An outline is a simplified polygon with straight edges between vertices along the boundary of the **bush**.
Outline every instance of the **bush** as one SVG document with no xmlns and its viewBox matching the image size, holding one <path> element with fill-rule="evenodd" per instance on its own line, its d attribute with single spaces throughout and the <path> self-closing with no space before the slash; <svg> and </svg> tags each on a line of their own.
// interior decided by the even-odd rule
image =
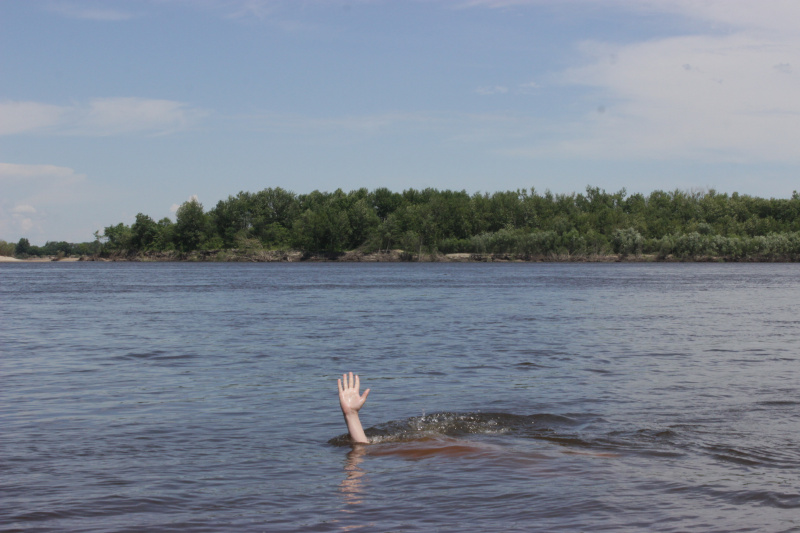
<svg viewBox="0 0 800 533">
<path fill-rule="evenodd" d="M 629 228 L 623 229 L 618 229 L 613 232 L 612 243 L 614 252 L 622 255 L 623 256 L 634 254 L 638 256 L 642 253 L 643 239 L 640 233 L 630 226 Z"/>
<path fill-rule="evenodd" d="M 5 240 L 0 240 L 0 255 L 4 256 L 13 257 L 15 252 L 15 244 L 4 241 Z"/>
</svg>

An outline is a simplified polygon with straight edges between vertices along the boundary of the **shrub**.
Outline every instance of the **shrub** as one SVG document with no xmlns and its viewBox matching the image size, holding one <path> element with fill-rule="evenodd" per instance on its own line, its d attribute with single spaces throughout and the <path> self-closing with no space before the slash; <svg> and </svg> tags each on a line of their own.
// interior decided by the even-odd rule
<svg viewBox="0 0 800 533">
<path fill-rule="evenodd" d="M 640 255 L 642 251 L 643 239 L 640 233 L 630 226 L 629 228 L 623 229 L 618 229 L 613 232 L 612 243 L 614 252 L 626 256 L 631 254 Z"/>
</svg>

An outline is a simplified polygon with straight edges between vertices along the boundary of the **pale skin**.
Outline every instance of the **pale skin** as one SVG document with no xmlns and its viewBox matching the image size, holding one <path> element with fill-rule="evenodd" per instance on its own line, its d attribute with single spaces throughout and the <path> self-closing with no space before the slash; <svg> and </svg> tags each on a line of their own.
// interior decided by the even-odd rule
<svg viewBox="0 0 800 533">
<path fill-rule="evenodd" d="M 359 376 L 349 372 L 349 374 L 343 374 L 342 379 L 337 379 L 340 404 L 347 425 L 351 440 L 355 443 L 362 444 L 368 444 L 369 440 L 365 434 L 358 415 L 359 411 L 366 401 L 370 389 L 366 389 L 363 394 L 359 394 L 360 384 Z"/>
</svg>

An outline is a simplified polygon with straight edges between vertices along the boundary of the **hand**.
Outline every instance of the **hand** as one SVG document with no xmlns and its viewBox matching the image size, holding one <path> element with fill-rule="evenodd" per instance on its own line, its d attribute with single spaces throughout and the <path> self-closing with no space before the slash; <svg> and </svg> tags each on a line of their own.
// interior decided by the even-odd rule
<svg viewBox="0 0 800 533">
<path fill-rule="evenodd" d="M 362 395 L 359 394 L 360 384 L 360 380 L 358 375 L 354 376 L 350 371 L 349 376 L 343 373 L 343 378 L 337 380 L 339 393 L 340 406 L 345 416 L 356 414 L 364 404 L 371 389 L 366 389 Z"/>
</svg>

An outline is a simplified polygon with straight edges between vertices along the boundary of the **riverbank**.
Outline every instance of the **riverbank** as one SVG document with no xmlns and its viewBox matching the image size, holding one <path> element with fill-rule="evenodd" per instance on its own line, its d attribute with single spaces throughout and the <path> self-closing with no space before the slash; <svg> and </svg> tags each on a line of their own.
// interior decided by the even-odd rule
<svg viewBox="0 0 800 533">
<path fill-rule="evenodd" d="M 354 251 L 330 253 L 314 253 L 291 250 L 208 250 L 206 251 L 180 252 L 176 251 L 127 253 L 121 252 L 99 255 L 75 257 L 62 257 L 52 256 L 23 259 L 4 256 L 0 256 L 0 262 L 30 263 L 94 261 L 101 262 L 280 262 L 432 262 L 459 263 L 500 262 L 607 263 L 617 262 L 638 263 L 667 262 L 794 262 L 789 258 L 780 258 L 760 256 L 746 257 L 705 256 L 677 257 L 672 255 L 662 256 L 656 254 L 624 255 L 612 254 L 552 254 L 542 255 L 498 254 L 485 253 L 419 254 L 396 250 L 373 252 Z"/>
<path fill-rule="evenodd" d="M 463 263 L 474 262 L 615 262 L 624 261 L 641 262 L 656 261 L 655 256 L 631 256 L 623 258 L 617 255 L 601 255 L 579 256 L 575 255 L 521 256 L 513 254 L 477 254 L 465 253 L 443 254 L 414 254 L 400 250 L 393 250 L 367 253 L 360 251 L 354 251 L 334 253 L 314 253 L 290 250 L 286 251 L 270 250 L 249 251 L 235 250 L 216 250 L 212 251 L 196 251 L 184 253 L 174 251 L 166 252 L 150 252 L 130 254 L 122 253 L 110 254 L 106 256 L 83 256 L 80 261 L 181 262 L 395 262 L 459 262 Z"/>
<path fill-rule="evenodd" d="M 395 249 L 386 251 L 374 252 L 353 251 L 333 253 L 314 253 L 291 250 L 222 250 L 196 251 L 184 253 L 175 251 L 134 253 L 115 253 L 102 256 L 83 256 L 80 261 L 179 262 L 432 262 L 465 263 L 492 262 L 558 262 L 565 263 L 584 262 L 601 263 L 622 262 L 637 263 L 660 262 L 792 262 L 790 258 L 760 257 L 733 258 L 722 256 L 709 256 L 677 257 L 672 255 L 662 256 L 655 254 L 625 255 L 611 254 L 557 254 L 535 255 L 475 253 L 431 254 L 424 253 L 418 254 Z"/>
<path fill-rule="evenodd" d="M 54 262 L 76 262 L 81 260 L 83 258 L 75 257 L 68 257 L 58 258 L 57 256 L 35 257 L 37 258 L 20 259 L 12 257 L 4 256 L 0 256 L 0 262 L 17 263 L 31 263 Z"/>
</svg>

